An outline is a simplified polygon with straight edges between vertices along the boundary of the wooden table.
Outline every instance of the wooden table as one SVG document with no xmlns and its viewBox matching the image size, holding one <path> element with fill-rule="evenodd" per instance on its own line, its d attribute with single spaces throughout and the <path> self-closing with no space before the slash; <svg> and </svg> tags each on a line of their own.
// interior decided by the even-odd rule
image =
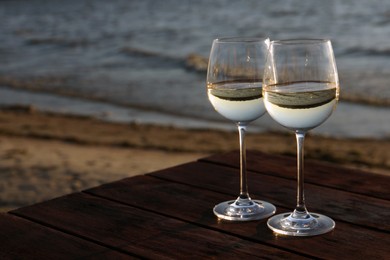
<svg viewBox="0 0 390 260">
<path fill-rule="evenodd" d="M 237 151 L 229 153 L 216 155 L 186 164 L 140 176 L 129 178 L 19 209 L 0 215 L 0 259 L 71 259 L 75 258 L 90 259 L 133 259 L 143 258 L 162 259 L 166 258 L 181 259 L 193 258 L 242 259 L 264 258 L 277 259 L 313 258 L 336 259 L 390 259 L 390 208 L 389 177 L 343 168 L 339 166 L 306 160 L 305 189 L 308 209 L 331 216 L 336 222 L 336 229 L 328 234 L 312 237 L 290 237 L 274 235 L 267 227 L 266 220 L 241 223 L 219 221 L 211 211 L 216 203 L 237 197 L 238 191 L 238 177 L 239 156 Z M 266 200 L 277 206 L 277 213 L 289 211 L 295 206 L 296 191 L 295 168 L 295 158 L 271 155 L 248 150 L 249 188 L 252 198 Z"/>
</svg>

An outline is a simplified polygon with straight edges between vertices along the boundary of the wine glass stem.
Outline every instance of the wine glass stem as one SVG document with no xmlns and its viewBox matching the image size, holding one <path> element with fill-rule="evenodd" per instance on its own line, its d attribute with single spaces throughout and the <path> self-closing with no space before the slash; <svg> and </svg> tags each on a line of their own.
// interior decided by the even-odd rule
<svg viewBox="0 0 390 260">
<path fill-rule="evenodd" d="M 298 130 L 297 132 L 296 130 L 297 150 L 297 204 L 295 210 L 298 213 L 307 213 L 307 210 L 305 205 L 304 190 L 304 141 L 306 132 Z"/>
<path fill-rule="evenodd" d="M 245 138 L 246 128 L 246 124 L 240 123 L 237 124 L 239 133 L 240 154 L 240 199 L 249 199 L 248 187 L 247 183 L 246 162 L 246 147 Z"/>
</svg>

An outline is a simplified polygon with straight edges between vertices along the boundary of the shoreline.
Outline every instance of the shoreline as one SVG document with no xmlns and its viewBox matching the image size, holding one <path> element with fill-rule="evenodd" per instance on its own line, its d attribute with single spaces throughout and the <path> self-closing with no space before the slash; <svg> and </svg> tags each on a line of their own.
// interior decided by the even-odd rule
<svg viewBox="0 0 390 260">
<path fill-rule="evenodd" d="M 201 158 L 215 153 L 238 150 L 238 137 L 236 131 L 228 131 L 204 129 L 186 129 L 178 127 L 131 123 L 127 124 L 102 121 L 95 118 L 42 112 L 37 111 L 31 107 L 14 107 L 0 110 L 0 167 L 1 171 L 0 186 L 0 211 L 5 211 L 81 190 L 108 182 L 169 167 Z M 351 138 L 347 139 L 333 138 L 308 134 L 305 144 L 305 160 L 314 159 L 369 171 L 378 174 L 390 175 L 390 139 Z M 268 133 L 256 133 L 248 132 L 247 137 L 247 149 L 295 157 L 296 151 L 295 139 L 293 134 L 266 132 Z"/>
<path fill-rule="evenodd" d="M 91 100 L 72 97 L 60 96 L 53 93 L 49 93 L 33 92 L 19 89 L 19 90 L 0 86 L 0 108 L 14 107 L 25 108 L 42 111 L 49 113 L 87 117 L 92 117 L 103 121 L 126 124 L 130 122 L 136 122 L 140 124 L 150 124 L 190 129 L 214 129 L 226 131 L 236 131 L 236 126 L 215 112 L 211 106 L 207 111 L 213 117 L 183 113 L 179 111 L 172 112 L 168 111 L 161 111 L 156 108 L 120 105 L 104 101 Z M 329 136 L 340 138 L 358 138 L 385 139 L 390 137 L 389 128 L 390 116 L 388 107 L 378 107 L 347 102 L 340 101 L 332 115 L 325 123 L 309 132 L 316 135 Z M 252 132 L 264 133 L 269 132 L 288 132 L 286 129 L 279 125 L 266 113 L 265 115 L 251 123 L 248 130 Z"/>
</svg>

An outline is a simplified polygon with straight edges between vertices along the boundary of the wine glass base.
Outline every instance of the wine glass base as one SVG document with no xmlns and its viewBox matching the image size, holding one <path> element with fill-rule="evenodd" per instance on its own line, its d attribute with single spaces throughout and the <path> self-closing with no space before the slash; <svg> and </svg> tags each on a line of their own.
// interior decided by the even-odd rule
<svg viewBox="0 0 390 260">
<path fill-rule="evenodd" d="M 270 203 L 264 201 L 256 200 L 249 200 L 244 203 L 240 203 L 239 199 L 235 200 L 227 201 L 217 204 L 214 208 L 213 211 L 216 216 L 221 219 L 232 221 L 247 221 L 258 220 L 266 218 L 273 215 L 275 213 L 276 209 L 274 205 Z"/>
<path fill-rule="evenodd" d="M 283 213 L 274 216 L 267 220 L 267 224 L 270 229 L 276 233 L 279 234 L 291 236 L 313 236 L 323 234 L 329 232 L 335 228 L 335 222 L 330 218 L 321 214 L 313 213 L 308 214 L 309 218 L 305 219 L 298 219 L 292 218 L 292 213 Z"/>
</svg>

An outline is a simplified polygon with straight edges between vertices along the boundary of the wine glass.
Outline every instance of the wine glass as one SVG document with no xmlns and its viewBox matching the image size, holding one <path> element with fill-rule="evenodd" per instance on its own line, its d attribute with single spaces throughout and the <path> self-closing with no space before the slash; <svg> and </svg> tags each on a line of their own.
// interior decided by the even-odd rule
<svg viewBox="0 0 390 260">
<path fill-rule="evenodd" d="M 295 236 L 310 236 L 322 234 L 334 229 L 336 223 L 330 218 L 320 214 L 308 212 L 305 205 L 304 192 L 304 178 L 303 163 L 304 139 L 307 131 L 320 125 L 330 116 L 338 101 L 339 91 L 339 79 L 330 39 L 298 39 L 292 40 L 271 41 L 263 77 L 263 91 L 265 106 L 271 117 L 283 126 L 295 132 L 297 143 L 297 204 L 295 210 L 291 213 L 278 214 L 269 219 L 267 223 L 270 229 L 279 234 Z"/>
<path fill-rule="evenodd" d="M 246 170 L 246 157 L 245 136 L 247 125 L 252 121 L 263 115 L 266 111 L 263 101 L 262 94 L 262 74 L 264 70 L 265 57 L 268 47 L 269 39 L 249 38 L 236 38 L 226 38 L 216 39 L 213 41 L 209 60 L 207 76 L 207 88 L 209 100 L 217 112 L 226 118 L 236 123 L 239 132 L 240 154 L 240 193 L 237 199 L 223 202 L 215 206 L 213 210 L 215 215 L 222 219 L 234 221 L 243 221 L 256 220 L 268 217 L 274 214 L 276 209 L 273 205 L 265 201 L 253 200 L 249 197 Z"/>
</svg>

